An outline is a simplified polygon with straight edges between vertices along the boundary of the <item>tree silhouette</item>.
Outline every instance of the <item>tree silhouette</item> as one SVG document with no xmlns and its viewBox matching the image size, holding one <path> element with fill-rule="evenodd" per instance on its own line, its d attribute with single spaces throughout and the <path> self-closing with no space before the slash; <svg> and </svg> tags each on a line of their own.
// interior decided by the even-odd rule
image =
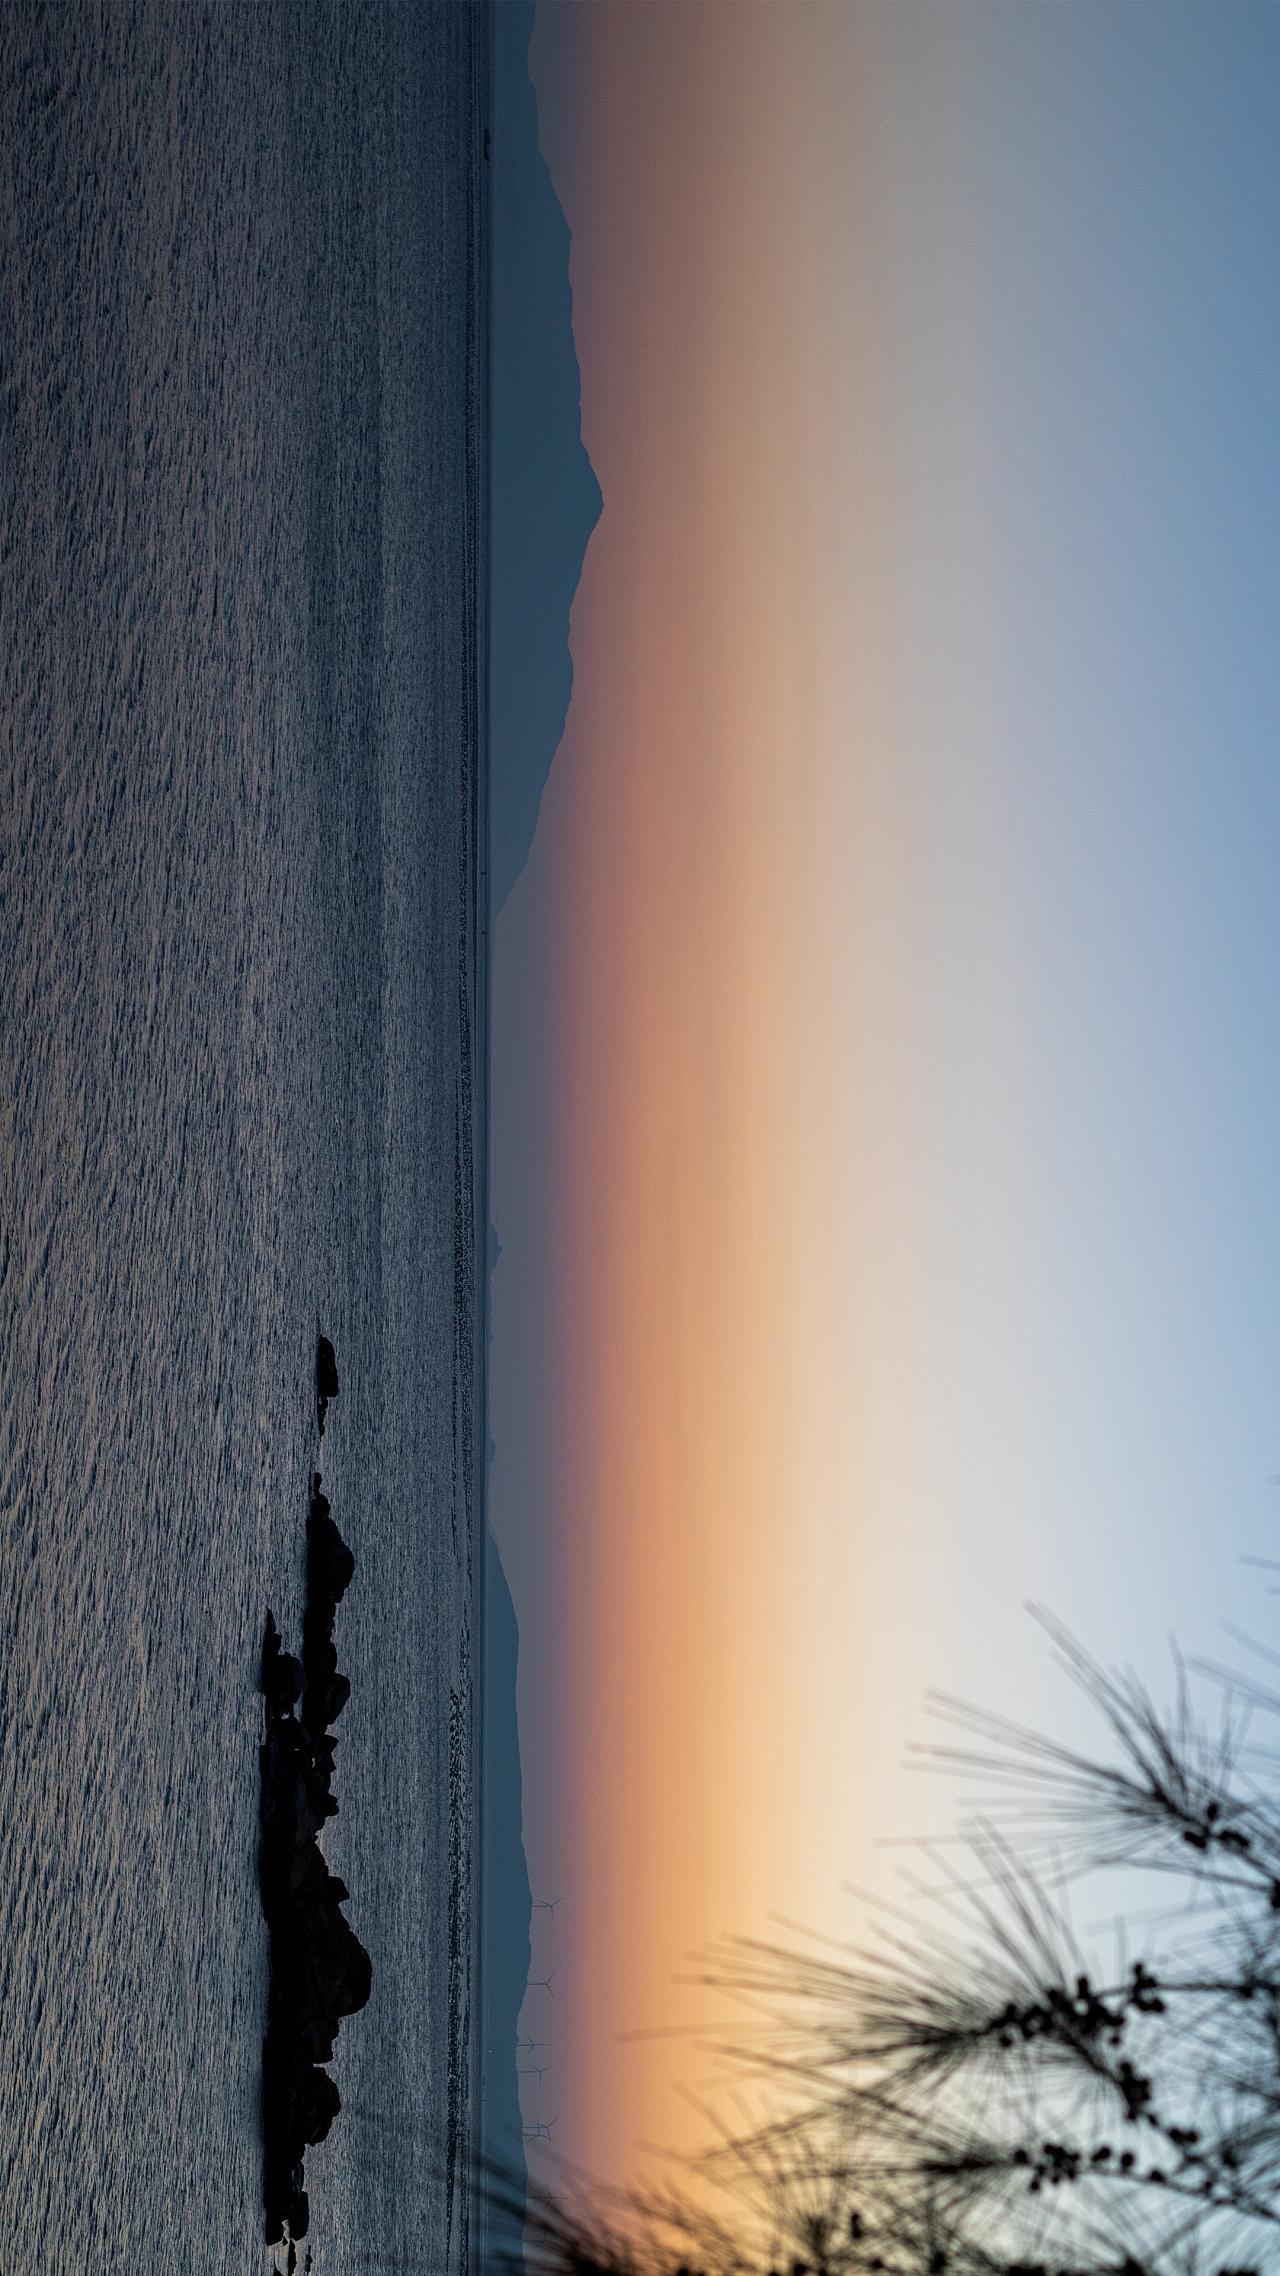
<svg viewBox="0 0 1280 2276">
<path fill-rule="evenodd" d="M 1096 1757 L 951 1700 L 935 1701 L 956 1741 L 927 1751 L 935 1762 L 983 1785 L 985 1806 L 967 1828 L 963 1863 L 939 1864 L 921 1917 L 891 1916 L 869 1951 L 728 1940 L 707 1955 L 706 1983 L 735 1994 L 750 2020 L 731 2048 L 743 2086 L 766 2100 L 760 2124 L 727 2133 L 683 2188 L 642 2199 L 534 2187 L 526 2232 L 526 2257 L 539 2276 L 675 2276 L 676 2271 L 752 2276 L 1256 2276 L 1280 2267 L 1280 1757 L 1266 1739 L 1280 1693 L 1234 1670 L 1176 1665 L 1173 1704 L 1162 1711 L 1135 1676 L 1106 1671 L 1043 1614 L 1058 1657 L 1100 1715 L 1106 1741 Z M 1072 1912 L 1117 1874 L 1119 1897 L 1105 1955 L 1072 1928 Z M 724 2216 L 707 2214 L 709 2183 Z"/>
</svg>

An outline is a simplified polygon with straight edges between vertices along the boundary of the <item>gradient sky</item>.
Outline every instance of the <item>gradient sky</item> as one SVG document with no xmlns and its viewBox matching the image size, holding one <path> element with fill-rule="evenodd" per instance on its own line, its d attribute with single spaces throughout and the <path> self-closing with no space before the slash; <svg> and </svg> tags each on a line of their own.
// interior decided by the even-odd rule
<svg viewBox="0 0 1280 2276">
<path fill-rule="evenodd" d="M 1022 1604 L 1044 1599 L 1094 1648 L 1162 1676 L 1165 1631 L 1216 1649 L 1221 1615 L 1269 1628 L 1236 1557 L 1275 1548 L 1280 1457 L 1280 655 L 1280 12 L 1271 6 L 862 6 L 767 0 L 540 0 L 532 57 L 544 149 L 569 220 L 584 435 L 605 498 L 571 621 L 575 693 L 528 867 L 498 922 L 494 970 L 493 1211 L 504 1252 L 494 1282 L 492 1517 L 521 1617 L 526 1836 L 535 1893 L 564 1898 L 554 1925 L 538 1916 L 535 1973 L 558 1972 L 525 2013 L 557 2067 L 528 2113 L 560 2112 L 559 2145 L 607 2176 L 634 2173 L 643 2140 L 690 2145 L 702 2123 L 675 2094 L 679 2047 L 618 2036 L 708 2013 L 706 1994 L 677 1982 L 687 1954 L 721 1931 L 761 1932 L 772 1908 L 846 1934 L 866 1918 L 840 1881 L 895 1888 L 889 1837 L 946 1824 L 954 1799 L 902 1765 L 931 1684 L 1067 1729 L 1076 1713 Z"/>
</svg>

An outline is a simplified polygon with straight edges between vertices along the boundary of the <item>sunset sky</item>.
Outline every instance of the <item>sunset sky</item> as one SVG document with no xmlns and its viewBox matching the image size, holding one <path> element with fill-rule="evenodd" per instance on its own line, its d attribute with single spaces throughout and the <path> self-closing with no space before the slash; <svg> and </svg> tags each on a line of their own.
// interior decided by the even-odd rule
<svg viewBox="0 0 1280 2276">
<path fill-rule="evenodd" d="M 610 2178 L 636 2171 L 643 2141 L 690 2146 L 702 2123 L 675 2092 L 680 2046 L 621 2036 L 709 2013 L 686 1957 L 722 1931 L 763 1932 L 771 1909 L 855 1936 L 867 1917 L 842 1880 L 895 1891 L 894 1837 L 948 1824 L 954 1799 L 902 1763 L 932 1685 L 1065 1729 L 1077 1716 L 1023 1603 L 1044 1600 L 1092 1647 L 1163 1678 L 1166 1630 L 1215 1650 L 1222 1616 L 1275 1633 L 1237 1557 L 1276 1549 L 1280 1422 L 1280 658 L 1273 597 L 1280 588 L 1280 11 L 1265 5 L 857 5 L 854 0 L 540 0 L 531 57 L 543 148 L 569 222 L 583 434 L 604 499 L 572 615 L 573 700 L 527 868 L 498 919 L 494 963 L 492 1517 L 519 1613 L 526 1842 L 535 1895 L 562 1898 L 554 1924 L 539 1914 L 526 2029 L 549 2041 L 558 2146 Z"/>
</svg>

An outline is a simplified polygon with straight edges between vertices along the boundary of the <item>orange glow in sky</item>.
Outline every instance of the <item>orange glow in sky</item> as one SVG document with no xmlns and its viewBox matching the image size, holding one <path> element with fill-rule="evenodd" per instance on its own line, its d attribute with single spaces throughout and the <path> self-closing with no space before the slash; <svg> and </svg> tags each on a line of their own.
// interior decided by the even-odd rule
<svg viewBox="0 0 1280 2276">
<path fill-rule="evenodd" d="M 573 613 L 575 693 L 530 872 L 507 922 L 545 893 L 557 923 L 557 1495 L 563 1559 L 559 1752 L 567 1833 L 550 1875 L 574 1894 L 554 1996 L 564 2138 L 598 2172 L 625 2173 L 639 2140 L 688 2143 L 701 2129 L 674 2092 L 671 2045 L 618 2035 L 707 2012 L 706 1995 L 676 1983 L 690 1953 L 725 1928 L 759 1928 L 770 1903 L 806 1909 L 857 1862 L 854 1820 L 874 1804 L 847 1728 L 912 1691 L 866 1562 L 885 1563 L 883 1527 L 835 1505 L 853 1475 L 870 1501 L 889 1493 L 906 1429 L 900 1343 L 910 1171 L 896 1021 L 894 686 L 874 534 L 885 522 L 884 373 L 875 345 L 876 277 L 848 217 L 856 22 L 822 10 L 802 41 L 775 6 L 736 8 L 729 42 L 720 10 L 695 6 L 541 10 L 532 59 L 536 84 L 551 42 L 571 40 L 580 96 L 566 120 L 543 98 L 542 140 L 569 217 L 585 440 L 606 498 Z M 828 286 L 837 257 L 859 319 L 860 348 Z M 848 1815 L 830 1824 L 833 1757 Z M 837 1045 L 829 1016 L 833 986 L 844 1007 Z"/>
</svg>

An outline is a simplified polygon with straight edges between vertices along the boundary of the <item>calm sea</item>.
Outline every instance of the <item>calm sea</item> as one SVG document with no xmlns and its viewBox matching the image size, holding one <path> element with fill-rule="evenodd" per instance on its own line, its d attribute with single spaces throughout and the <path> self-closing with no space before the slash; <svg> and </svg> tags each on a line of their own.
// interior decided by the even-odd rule
<svg viewBox="0 0 1280 2276">
<path fill-rule="evenodd" d="M 472 1836 L 484 1189 L 483 745 L 484 209 L 488 13 L 465 6 L 6 0 L 0 44 L 0 734 L 3 738 L 3 1178 L 0 1235 L 0 2268 L 248 2270 L 262 2265 L 258 2083 L 266 1950 L 256 1885 L 258 1657 L 266 1605 L 297 1638 L 307 1486 L 317 1460 L 358 1567 L 337 1631 L 353 1699 L 338 1729 L 339 1815 L 325 1841 L 375 1968 L 371 2006 L 343 2027 L 335 2070 L 348 2109 L 308 2165 L 316 2271 L 454 2265 L 465 2253 L 460 2203 L 438 2176 L 440 2141 L 461 2141 L 473 2083 Z M 310 1377 L 317 1326 L 334 1338 L 343 1386 L 318 1449 Z"/>
</svg>

